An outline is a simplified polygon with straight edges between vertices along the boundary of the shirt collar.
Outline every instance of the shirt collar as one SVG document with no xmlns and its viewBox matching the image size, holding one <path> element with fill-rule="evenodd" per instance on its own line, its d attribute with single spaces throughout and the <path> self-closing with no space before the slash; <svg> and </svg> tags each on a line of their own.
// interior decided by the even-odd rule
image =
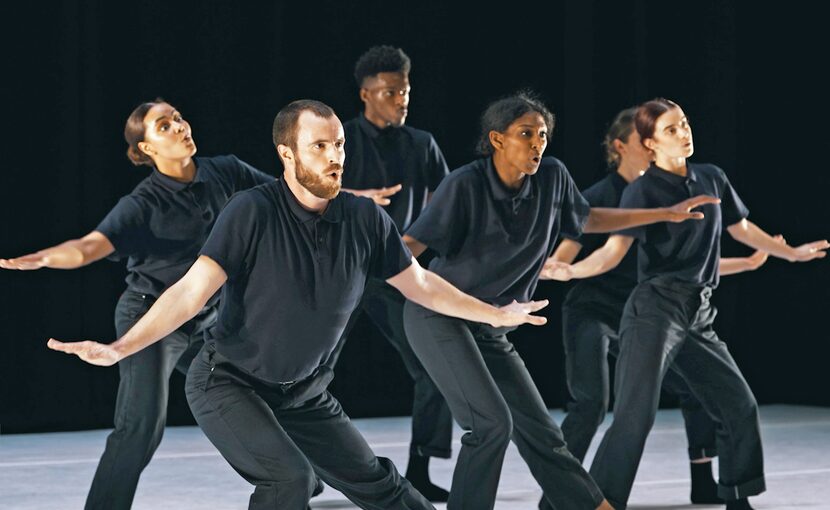
<svg viewBox="0 0 830 510">
<path fill-rule="evenodd" d="M 398 127 L 389 127 L 381 129 L 366 119 L 365 114 L 361 113 L 358 118 L 358 123 L 364 133 L 372 140 L 384 135 L 400 135 L 404 129 L 404 126 Z"/>
<path fill-rule="evenodd" d="M 530 182 L 532 176 L 526 175 L 523 179 L 521 186 L 518 191 L 509 189 L 500 179 L 491 158 L 487 157 L 485 161 L 485 167 L 484 172 L 493 196 L 496 200 L 509 200 L 514 201 L 524 199 L 533 198 L 533 189 Z"/>
<path fill-rule="evenodd" d="M 682 185 L 688 182 L 697 182 L 697 178 L 692 166 L 687 164 L 687 175 L 684 177 L 665 170 L 653 164 L 647 169 L 646 174 L 662 179 L 674 185 Z"/>
<path fill-rule="evenodd" d="M 182 182 L 172 178 L 162 173 L 154 165 L 153 171 L 150 177 L 153 182 L 171 191 L 176 192 L 180 191 L 188 187 L 194 183 L 202 181 L 202 172 L 199 171 L 199 164 L 195 158 L 194 163 L 196 166 L 196 173 L 193 180 L 189 182 Z"/>
<path fill-rule="evenodd" d="M 286 183 L 284 179 L 279 179 L 279 188 L 285 197 L 291 211 L 296 220 L 301 223 L 305 223 L 311 221 L 321 219 L 330 223 L 337 223 L 341 221 L 342 217 L 342 199 L 339 195 L 330 201 L 326 209 L 322 215 L 306 209 L 302 206 Z"/>
</svg>

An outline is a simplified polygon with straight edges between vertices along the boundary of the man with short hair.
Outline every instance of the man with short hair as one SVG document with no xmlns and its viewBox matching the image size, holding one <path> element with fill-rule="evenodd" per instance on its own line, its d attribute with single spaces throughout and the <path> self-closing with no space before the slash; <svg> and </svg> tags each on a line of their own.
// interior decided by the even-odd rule
<svg viewBox="0 0 830 510">
<path fill-rule="evenodd" d="M 373 46 L 356 61 L 354 75 L 364 107 L 363 112 L 344 124 L 346 139 L 346 171 L 343 176 L 344 191 L 370 198 L 387 212 L 400 232 L 404 232 L 418 217 L 428 201 L 429 197 L 449 171 L 442 153 L 432 135 L 428 132 L 405 125 L 409 105 L 411 61 L 402 49 L 389 46 Z M 451 458 L 452 416 L 444 398 L 410 347 L 403 328 L 403 308 L 405 299 L 398 290 L 379 279 L 370 279 L 361 301 L 328 365 L 333 368 L 345 341 L 356 321 L 364 312 L 398 352 L 414 383 L 412 414 L 412 435 L 406 477 L 425 497 L 434 502 L 447 502 L 448 492 L 430 481 L 428 467 L 430 457 Z"/>
<path fill-rule="evenodd" d="M 90 341 L 65 343 L 50 338 L 48 346 L 98 365 L 111 365 L 155 342 L 195 315 L 219 288 L 223 288 L 218 320 L 206 336 L 205 345 L 189 369 L 186 389 L 191 410 L 203 431 L 233 468 L 256 487 L 248 503 L 251 510 L 306 510 L 316 484 L 315 473 L 362 508 L 427 509 L 434 507 L 398 473 L 389 459 L 377 458 L 327 388 L 333 374 L 326 364 L 362 294 L 364 282 L 371 276 L 384 279 L 412 301 L 448 315 L 499 326 L 546 323 L 544 318 L 530 315 L 548 302 L 513 303 L 500 309 L 466 295 L 436 275 L 421 268 L 406 247 L 388 215 L 371 202 L 340 193 L 344 155 L 344 131 L 332 109 L 317 101 L 304 100 L 291 103 L 276 116 L 272 138 L 285 168 L 283 178 L 235 195 L 222 211 L 196 262 L 184 277 L 164 292 L 140 321 L 117 341 L 108 345 Z"/>
</svg>

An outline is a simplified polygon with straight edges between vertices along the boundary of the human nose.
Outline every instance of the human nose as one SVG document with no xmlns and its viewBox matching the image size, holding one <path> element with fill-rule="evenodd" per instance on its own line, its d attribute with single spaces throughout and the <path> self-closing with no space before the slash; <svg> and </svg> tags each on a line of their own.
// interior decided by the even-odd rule
<svg viewBox="0 0 830 510">
<path fill-rule="evenodd" d="M 409 102 L 409 92 L 405 91 L 400 91 L 396 96 L 396 103 L 400 106 L 407 106 Z"/>
<path fill-rule="evenodd" d="M 537 135 L 532 137 L 531 144 L 532 148 L 535 150 L 541 151 L 545 146 L 546 142 L 545 139 L 540 136 Z"/>
</svg>

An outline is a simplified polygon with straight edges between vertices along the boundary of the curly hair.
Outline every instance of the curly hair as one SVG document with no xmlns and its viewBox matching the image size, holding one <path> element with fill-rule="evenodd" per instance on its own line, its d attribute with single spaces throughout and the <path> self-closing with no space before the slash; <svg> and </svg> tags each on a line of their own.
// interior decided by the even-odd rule
<svg viewBox="0 0 830 510">
<path fill-rule="evenodd" d="M 387 45 L 378 45 L 370 48 L 360 56 L 355 65 L 354 72 L 354 76 L 358 87 L 362 87 L 366 78 L 372 77 L 383 72 L 391 72 L 409 74 L 411 67 L 411 63 L 410 59 L 402 49 Z"/>
</svg>

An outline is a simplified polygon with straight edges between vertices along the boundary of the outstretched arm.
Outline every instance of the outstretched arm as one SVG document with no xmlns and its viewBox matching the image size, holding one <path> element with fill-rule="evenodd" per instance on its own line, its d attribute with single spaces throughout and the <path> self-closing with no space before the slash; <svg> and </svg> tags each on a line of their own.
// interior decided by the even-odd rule
<svg viewBox="0 0 830 510">
<path fill-rule="evenodd" d="M 95 365 L 109 366 L 139 351 L 173 332 L 193 317 L 204 307 L 208 300 L 223 284 L 227 278 L 225 271 L 213 260 L 206 256 L 200 256 L 187 273 L 180 280 L 165 291 L 141 319 L 121 338 L 109 345 L 91 341 L 65 343 L 51 338 L 47 344 L 50 349 L 78 355 L 82 360 Z"/>
<path fill-rule="evenodd" d="M 698 220 L 704 217 L 702 212 L 691 212 L 691 210 L 702 205 L 720 203 L 720 199 L 704 195 L 700 195 L 678 203 L 673 206 L 648 209 L 591 208 L 589 216 L 584 228 L 585 233 L 600 233 L 611 232 L 628 228 L 660 222 L 680 222 L 692 219 Z"/>
<path fill-rule="evenodd" d="M 406 234 L 402 236 L 402 239 L 414 257 L 418 257 L 427 249 L 427 245 L 410 236 Z"/>
<path fill-rule="evenodd" d="M 736 240 L 758 250 L 762 250 L 776 257 L 793 262 L 803 262 L 824 257 L 830 245 L 827 240 L 823 240 L 806 243 L 796 247 L 789 246 L 785 243 L 781 243 L 750 221 L 744 219 L 726 228 L 730 235 Z"/>
<path fill-rule="evenodd" d="M 360 190 L 343 188 L 341 191 L 347 192 L 357 196 L 360 196 L 372 199 L 377 205 L 386 206 L 391 203 L 390 197 L 396 194 L 402 189 L 402 184 L 392 186 L 374 189 L 364 189 Z"/>
<path fill-rule="evenodd" d="M 536 325 L 546 324 L 546 317 L 529 315 L 547 306 L 548 300 L 519 303 L 515 302 L 503 307 L 492 306 L 462 292 L 436 274 L 422 268 L 413 255 L 411 266 L 385 281 L 397 289 L 408 299 L 420 305 L 443 314 L 467 320 L 491 324 L 496 327 L 519 325 L 525 323 Z"/>
<path fill-rule="evenodd" d="M 552 255 L 548 260 L 566 263 L 569 264 L 573 262 L 583 247 L 579 242 L 569 239 L 563 239 Z"/>
<path fill-rule="evenodd" d="M 540 275 L 540 279 L 564 281 L 588 278 L 607 272 L 616 267 L 621 262 L 633 243 L 633 237 L 620 235 L 611 235 L 604 245 L 576 264 L 571 264 L 556 260 L 552 257 L 547 260 Z"/>
<path fill-rule="evenodd" d="M 84 266 L 108 256 L 114 251 L 114 247 L 108 238 L 100 232 L 94 230 L 82 238 L 69 240 L 58 245 L 29 254 L 10 259 L 0 259 L 0 268 L 19 270 L 33 270 L 45 267 L 59 269 L 74 269 Z"/>
<path fill-rule="evenodd" d="M 725 276 L 743 272 L 756 270 L 766 262 L 769 254 L 761 250 L 756 250 L 753 254 L 747 257 L 737 257 L 721 258 L 719 264 L 719 272 L 721 276 Z M 782 244 L 786 243 L 782 235 L 777 235 L 772 238 Z"/>
</svg>

